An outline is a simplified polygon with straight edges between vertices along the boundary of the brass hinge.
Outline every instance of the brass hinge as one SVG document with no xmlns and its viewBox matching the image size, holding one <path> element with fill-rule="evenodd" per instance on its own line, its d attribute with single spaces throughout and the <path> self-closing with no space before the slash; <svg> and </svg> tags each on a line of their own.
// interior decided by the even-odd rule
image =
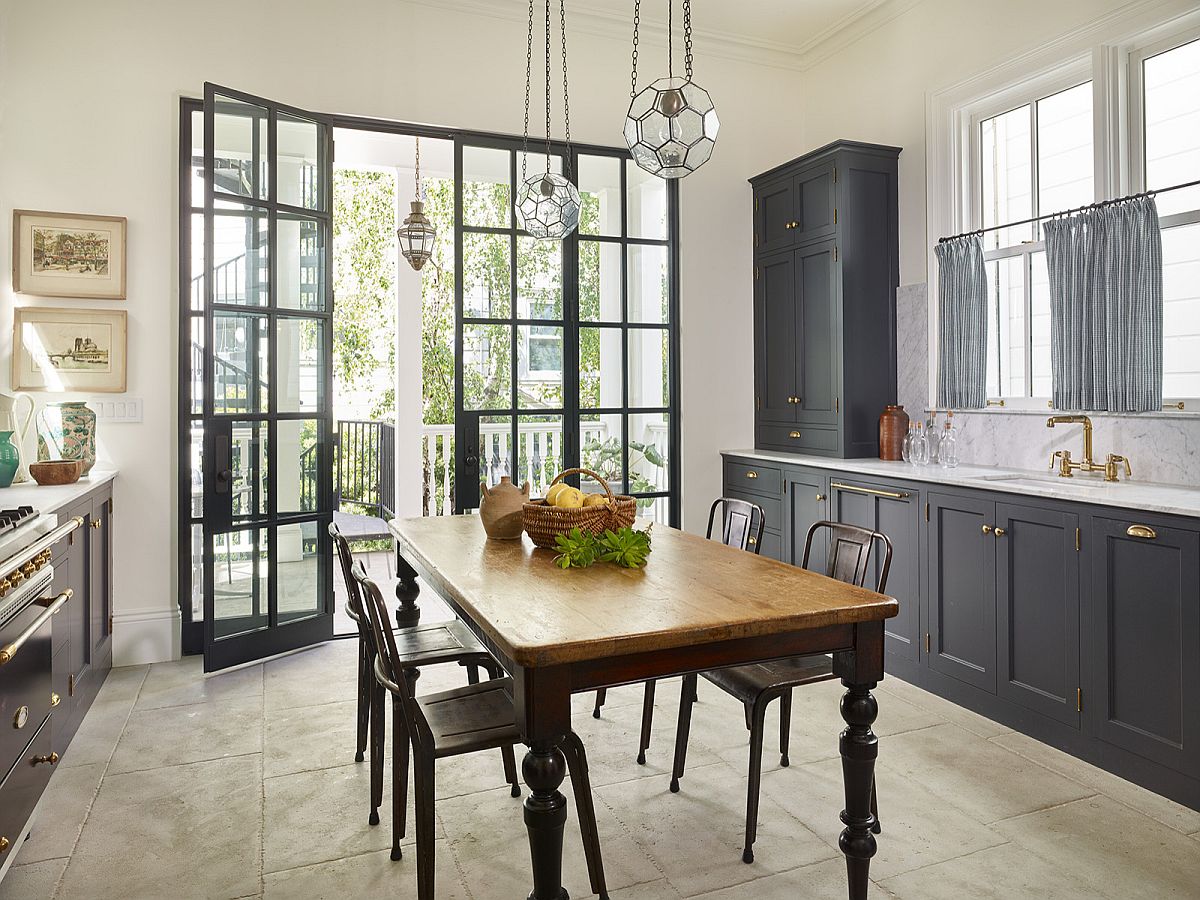
<svg viewBox="0 0 1200 900">
<path fill-rule="evenodd" d="M 840 413 L 840 398 L 835 397 L 835 413 Z"/>
<path fill-rule="evenodd" d="M 928 501 L 925 505 L 924 515 L 925 513 L 925 521 L 928 522 L 930 521 L 930 504 Z"/>
<path fill-rule="evenodd" d="M 1082 712 L 1082 689 L 1079 687 L 1077 687 L 1077 712 Z"/>
<path fill-rule="evenodd" d="M 833 260 L 836 262 L 838 259 L 838 249 L 836 245 L 835 245 L 833 249 Z"/>
<path fill-rule="evenodd" d="M 68 696 L 74 696 L 75 680 L 75 675 L 69 675 L 68 682 Z"/>
<path fill-rule="evenodd" d="M 75 533 L 73 531 L 68 534 L 68 540 L 69 546 L 73 546 Z"/>
<path fill-rule="evenodd" d="M 756 232 L 754 236 L 754 241 L 756 248 L 759 244 L 759 236 L 757 232 Z"/>
<path fill-rule="evenodd" d="M 838 223 L 838 208 L 835 207 L 834 212 L 833 222 L 836 226 Z"/>
<path fill-rule="evenodd" d="M 925 653 L 928 655 L 931 651 L 931 646 L 930 633 L 926 632 L 925 635 Z"/>
<path fill-rule="evenodd" d="M 115 499 L 110 498 L 109 503 L 109 514 L 112 515 L 114 511 L 115 507 Z"/>
<path fill-rule="evenodd" d="M 759 208 L 759 198 L 755 197 L 755 210 L 757 211 Z"/>
<path fill-rule="evenodd" d="M 108 620 L 108 631 L 110 634 L 113 632 L 114 622 L 114 615 L 110 613 Z"/>
<path fill-rule="evenodd" d="M 755 279 L 758 280 L 760 275 L 760 269 L 756 265 L 755 270 Z"/>
<path fill-rule="evenodd" d="M 834 184 L 836 184 L 838 180 L 838 170 L 836 166 L 833 169 L 833 177 L 832 179 Z"/>
<path fill-rule="evenodd" d="M 1076 527 L 1075 532 L 1075 548 L 1077 552 L 1081 550 L 1081 529 L 1078 527 Z"/>
<path fill-rule="evenodd" d="M 761 397 L 757 394 L 755 399 L 756 403 L 756 410 L 761 410 Z"/>
</svg>

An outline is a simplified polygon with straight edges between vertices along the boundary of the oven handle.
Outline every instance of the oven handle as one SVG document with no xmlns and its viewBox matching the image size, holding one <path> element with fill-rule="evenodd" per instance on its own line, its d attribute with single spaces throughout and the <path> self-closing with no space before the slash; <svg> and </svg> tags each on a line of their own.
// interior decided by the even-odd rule
<svg viewBox="0 0 1200 900">
<path fill-rule="evenodd" d="M 45 598 L 36 602 L 45 604 L 46 608 L 25 631 L 20 634 L 14 641 L 0 649 L 0 666 L 7 664 L 13 659 L 21 648 L 42 626 L 48 622 L 73 595 L 73 590 L 69 588 L 52 598 Z"/>
</svg>

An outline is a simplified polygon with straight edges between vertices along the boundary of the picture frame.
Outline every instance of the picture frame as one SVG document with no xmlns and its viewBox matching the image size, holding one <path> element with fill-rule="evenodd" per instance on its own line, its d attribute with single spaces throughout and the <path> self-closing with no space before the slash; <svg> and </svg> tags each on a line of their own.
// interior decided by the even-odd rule
<svg viewBox="0 0 1200 900">
<path fill-rule="evenodd" d="M 105 310 L 27 307 L 14 308 L 12 368 L 12 386 L 14 390 L 57 392 L 125 392 L 127 388 L 127 313 L 123 310 Z"/>
<path fill-rule="evenodd" d="M 12 272 L 14 292 L 40 296 L 108 300 L 126 300 L 126 240 L 127 218 L 119 217 L 16 209 L 13 213 L 13 245 Z"/>
</svg>

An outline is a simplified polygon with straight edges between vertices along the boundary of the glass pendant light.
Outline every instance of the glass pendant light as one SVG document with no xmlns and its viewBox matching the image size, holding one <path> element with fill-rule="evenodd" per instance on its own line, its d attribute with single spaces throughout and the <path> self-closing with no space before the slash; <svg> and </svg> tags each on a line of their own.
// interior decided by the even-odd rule
<svg viewBox="0 0 1200 900">
<path fill-rule="evenodd" d="M 529 1 L 525 103 L 524 153 L 522 159 L 522 182 L 517 192 L 515 210 L 519 224 L 532 236 L 540 239 L 561 240 L 577 229 L 581 205 L 580 196 L 576 187 L 570 180 L 571 141 L 570 137 L 565 16 L 565 0 L 560 0 L 560 27 L 562 46 L 565 139 L 567 143 L 565 176 L 551 172 L 551 152 L 550 141 L 551 119 L 550 77 L 551 59 L 551 31 L 550 0 L 546 0 L 545 28 L 546 82 L 546 171 L 526 178 L 528 146 L 534 3 Z"/>
<path fill-rule="evenodd" d="M 402 254 L 415 271 L 419 271 L 432 256 L 437 229 L 423 213 L 423 196 L 420 175 L 420 144 L 417 136 L 415 158 L 415 198 L 410 204 L 411 214 L 406 217 L 397 232 Z"/>
<path fill-rule="evenodd" d="M 685 51 L 685 77 L 673 76 L 673 0 L 668 0 L 668 77 L 659 79 L 639 92 L 637 88 L 638 34 L 641 0 L 635 0 L 631 87 L 631 102 L 624 125 L 624 135 L 635 162 L 646 171 L 663 178 L 681 178 L 695 171 L 711 157 L 719 128 L 719 121 L 709 93 L 692 80 L 691 0 L 683 0 Z"/>
</svg>

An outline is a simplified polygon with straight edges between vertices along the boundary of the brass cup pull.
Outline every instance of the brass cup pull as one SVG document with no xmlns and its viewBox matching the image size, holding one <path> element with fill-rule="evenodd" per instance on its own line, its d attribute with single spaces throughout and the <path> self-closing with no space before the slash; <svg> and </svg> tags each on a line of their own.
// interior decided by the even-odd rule
<svg viewBox="0 0 1200 900">
<path fill-rule="evenodd" d="M 801 432 L 797 431 L 791 431 L 789 437 L 793 439 L 798 439 L 802 437 Z"/>
<path fill-rule="evenodd" d="M 1126 533 L 1128 536 L 1141 539 L 1156 539 L 1157 535 L 1156 531 L 1152 527 L 1144 525 L 1135 524 L 1128 527 Z"/>
<path fill-rule="evenodd" d="M 996 538 L 1000 538 L 1004 536 L 1007 532 L 1003 527 L 998 526 L 994 528 L 994 534 Z"/>
<path fill-rule="evenodd" d="M 746 477 L 749 479 L 755 479 L 759 477 L 756 471 L 751 470 L 746 472 Z"/>
<path fill-rule="evenodd" d="M 30 763 L 33 767 L 42 764 L 48 764 L 53 765 L 57 763 L 60 758 L 58 752 L 52 752 L 47 755 L 36 755 L 31 758 Z"/>
<path fill-rule="evenodd" d="M 989 535 L 992 531 L 992 526 L 986 524 L 981 525 L 981 530 L 984 535 Z"/>
</svg>

